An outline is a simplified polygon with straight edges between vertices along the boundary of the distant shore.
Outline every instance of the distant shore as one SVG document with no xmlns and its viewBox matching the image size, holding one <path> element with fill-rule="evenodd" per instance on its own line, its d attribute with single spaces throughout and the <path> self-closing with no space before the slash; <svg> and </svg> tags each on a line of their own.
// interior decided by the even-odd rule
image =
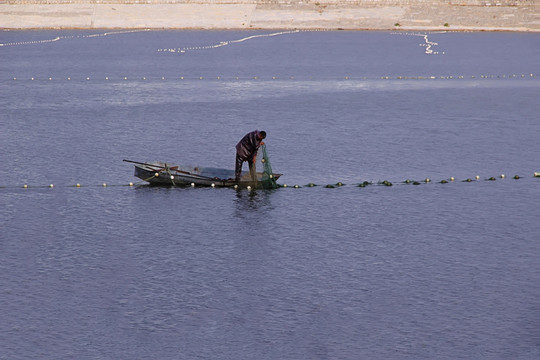
<svg viewBox="0 0 540 360">
<path fill-rule="evenodd" d="M 0 0 L 0 29 L 197 29 L 249 29 L 394 30 L 425 31 L 447 30 L 452 31 L 505 31 L 540 32 L 540 7 L 537 0 L 449 0 L 444 2 L 432 0 L 291 0 L 82 0 Z"/>
</svg>

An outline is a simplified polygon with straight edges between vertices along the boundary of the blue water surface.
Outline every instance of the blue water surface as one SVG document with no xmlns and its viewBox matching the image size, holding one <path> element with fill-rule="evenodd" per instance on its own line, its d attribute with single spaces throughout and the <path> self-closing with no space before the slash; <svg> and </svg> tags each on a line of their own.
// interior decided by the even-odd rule
<svg viewBox="0 0 540 360">
<path fill-rule="evenodd" d="M 0 32 L 0 51 L 0 228 L 0 359 L 537 359 L 540 355 L 539 177 L 540 148 L 538 35 L 526 33 L 417 33 L 357 32 L 49 30 Z M 155 188 L 139 183 L 126 159 L 233 168 L 236 142 L 254 128 L 267 131 L 266 145 L 275 172 L 283 173 L 280 189 L 257 191 L 203 188 Z M 426 54 L 426 36 L 434 53 Z M 378 184 L 387 179 L 393 186 Z"/>
</svg>

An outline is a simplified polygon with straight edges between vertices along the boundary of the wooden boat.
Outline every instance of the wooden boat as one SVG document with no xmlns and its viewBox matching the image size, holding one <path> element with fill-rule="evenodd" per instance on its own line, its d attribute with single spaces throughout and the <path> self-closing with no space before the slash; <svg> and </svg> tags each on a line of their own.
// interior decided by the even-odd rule
<svg viewBox="0 0 540 360">
<path fill-rule="evenodd" d="M 151 185 L 160 186 L 193 186 L 216 187 L 238 187 L 245 188 L 249 186 L 253 188 L 261 188 L 268 189 L 277 187 L 276 180 L 283 174 L 269 174 L 262 172 L 256 172 L 257 181 L 253 181 L 248 171 L 243 171 L 239 183 L 234 180 L 235 175 L 234 170 L 208 167 L 200 167 L 173 165 L 163 162 L 140 162 L 129 160 L 124 160 L 124 162 L 134 163 L 135 169 L 134 177 L 135 176 L 147 182 Z"/>
</svg>

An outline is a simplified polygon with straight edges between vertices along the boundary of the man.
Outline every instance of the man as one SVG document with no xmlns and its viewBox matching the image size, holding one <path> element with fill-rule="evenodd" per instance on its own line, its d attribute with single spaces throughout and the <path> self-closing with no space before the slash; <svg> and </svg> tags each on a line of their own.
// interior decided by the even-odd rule
<svg viewBox="0 0 540 360">
<path fill-rule="evenodd" d="M 253 181 L 257 181 L 256 175 L 256 171 L 255 164 L 257 152 L 260 145 L 265 144 L 261 141 L 266 138 L 266 131 L 261 131 L 256 130 L 247 134 L 240 140 L 236 146 L 236 157 L 235 176 L 235 180 L 237 183 L 240 179 L 240 174 L 241 176 L 243 162 L 247 161 L 249 165 L 250 174 Z"/>
</svg>

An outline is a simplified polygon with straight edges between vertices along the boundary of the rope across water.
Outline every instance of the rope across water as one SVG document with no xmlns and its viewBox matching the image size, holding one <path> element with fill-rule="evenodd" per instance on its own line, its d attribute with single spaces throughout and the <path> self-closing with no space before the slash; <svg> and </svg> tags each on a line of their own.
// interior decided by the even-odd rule
<svg viewBox="0 0 540 360">
<path fill-rule="evenodd" d="M 291 186 L 287 184 L 277 184 L 277 188 L 301 188 L 305 187 L 310 188 L 318 187 L 331 188 L 338 188 L 346 186 L 351 186 L 361 188 L 365 188 L 371 186 L 381 186 L 390 187 L 396 185 L 420 185 L 433 183 L 438 184 L 445 184 L 461 182 L 466 183 L 474 183 L 484 181 L 493 182 L 497 180 L 517 180 L 524 179 L 524 176 L 516 175 L 509 177 L 503 174 L 496 177 L 492 176 L 483 179 L 478 175 L 473 177 L 462 179 L 457 179 L 453 177 L 435 181 L 429 178 L 418 180 L 407 179 L 400 181 L 392 182 L 388 180 L 366 181 L 355 183 L 346 184 L 342 182 L 323 184 L 317 184 L 310 182 L 303 185 L 296 184 Z M 145 182 L 156 176 L 155 174 L 147 179 L 136 183 L 131 182 L 127 183 L 111 184 L 104 182 L 100 184 L 80 184 L 82 183 L 57 185 L 51 183 L 48 185 L 33 185 L 27 184 L 11 186 L 0 186 L 0 190 L 5 189 L 24 188 L 22 189 L 65 188 L 100 187 L 104 188 L 111 187 L 131 187 L 145 185 L 149 185 Z M 167 173 L 171 178 L 171 182 L 170 186 L 175 187 L 189 187 L 193 188 L 198 187 L 209 187 L 213 188 L 217 186 L 198 186 L 193 183 L 186 186 L 181 186 L 174 183 L 174 176 L 169 170 Z M 536 178 L 540 178 L 540 172 L 534 172 L 532 177 Z"/>
</svg>

